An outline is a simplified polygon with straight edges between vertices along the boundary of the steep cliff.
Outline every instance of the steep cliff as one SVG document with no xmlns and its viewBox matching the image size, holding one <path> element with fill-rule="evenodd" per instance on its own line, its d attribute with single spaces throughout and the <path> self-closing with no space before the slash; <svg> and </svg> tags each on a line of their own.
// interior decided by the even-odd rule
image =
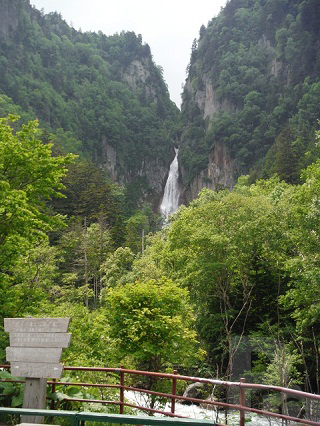
<svg viewBox="0 0 320 426">
<path fill-rule="evenodd" d="M 41 126 L 58 135 L 55 140 L 60 150 L 73 150 L 108 170 L 111 177 L 125 186 L 134 185 L 138 193 L 137 200 L 149 200 L 156 206 L 160 201 L 170 163 L 174 154 L 172 145 L 173 131 L 179 111 L 171 101 L 160 68 L 153 62 L 150 47 L 142 41 L 142 37 L 131 32 L 124 32 L 108 37 L 102 33 L 82 33 L 71 28 L 58 13 L 45 14 L 30 6 L 29 0 L 0 0 L 0 94 L 10 97 L 14 103 L 31 116 L 39 118 Z M 2 102 L 5 113 L 7 102 Z"/>
<path fill-rule="evenodd" d="M 5 40 L 9 39 L 10 35 L 14 33 L 18 26 L 19 22 L 19 17 L 23 11 L 30 11 L 30 4 L 23 1 L 24 0 L 16 1 L 8 0 L 4 0 L 0 2 L 0 38 Z"/>
<path fill-rule="evenodd" d="M 320 71 L 319 67 L 320 53 L 320 2 L 313 0 L 293 0 L 289 2 L 282 0 L 230 0 L 220 14 L 200 30 L 200 38 L 193 43 L 188 75 L 183 93 L 182 114 L 182 127 L 180 140 L 181 168 L 186 200 L 194 198 L 202 187 L 219 188 L 223 187 L 232 188 L 240 174 L 250 173 L 252 178 L 267 177 L 276 172 L 286 181 L 298 182 L 300 170 L 317 156 L 314 136 L 320 109 Z M 289 140 L 284 141 L 284 133 Z"/>
<path fill-rule="evenodd" d="M 238 172 L 236 162 L 230 155 L 225 145 L 217 143 L 213 150 L 209 151 L 207 162 L 207 167 L 202 170 L 195 178 L 190 181 L 189 185 L 183 187 L 183 195 L 181 199 L 182 202 L 187 203 L 197 197 L 199 193 L 203 188 L 207 188 L 215 190 L 223 189 L 227 188 L 232 189 L 236 183 L 236 180 Z M 187 181 L 183 167 L 181 173 L 183 182 Z"/>
</svg>

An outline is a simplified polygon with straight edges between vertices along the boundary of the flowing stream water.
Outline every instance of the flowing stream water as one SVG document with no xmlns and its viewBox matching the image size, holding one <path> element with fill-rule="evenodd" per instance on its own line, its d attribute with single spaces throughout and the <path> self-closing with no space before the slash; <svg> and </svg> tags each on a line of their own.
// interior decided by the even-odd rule
<svg viewBox="0 0 320 426">
<path fill-rule="evenodd" d="M 179 176 L 178 153 L 178 149 L 175 148 L 175 152 L 176 154 L 174 159 L 171 164 L 167 181 L 165 187 L 164 194 L 160 208 L 160 212 L 165 218 L 167 220 L 170 214 L 174 213 L 178 209 L 179 203 Z"/>
<path fill-rule="evenodd" d="M 226 419 L 224 411 L 217 411 L 214 409 L 206 409 L 196 405 L 186 405 L 176 402 L 176 408 L 175 413 L 190 418 L 212 420 L 213 422 L 217 422 L 221 424 L 225 424 Z M 283 424 L 293 424 L 291 423 L 284 423 L 279 419 L 264 418 L 255 414 L 246 413 L 246 424 L 258 426 L 283 426 Z M 138 405 L 144 406 L 148 406 L 148 397 L 137 392 L 129 391 L 125 391 L 125 396 L 127 400 Z M 235 412 L 229 411 L 227 415 L 228 423 L 229 426 L 239 426 L 239 413 Z M 167 412 L 170 412 L 171 404 L 168 403 L 160 409 Z M 142 411 L 137 410 L 137 414 L 141 414 Z M 154 415 L 159 416 L 159 413 Z M 144 415 L 147 413 L 142 413 Z"/>
</svg>

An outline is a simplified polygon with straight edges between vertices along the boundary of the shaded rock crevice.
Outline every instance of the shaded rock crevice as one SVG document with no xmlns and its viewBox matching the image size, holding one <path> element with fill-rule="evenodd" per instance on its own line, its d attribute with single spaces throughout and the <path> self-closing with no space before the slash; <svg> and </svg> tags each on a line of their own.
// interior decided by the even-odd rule
<svg viewBox="0 0 320 426">
<path fill-rule="evenodd" d="M 184 192 L 182 197 L 183 201 L 187 204 L 198 196 L 199 192 L 204 188 L 207 188 L 213 190 L 225 189 L 226 188 L 232 190 L 236 183 L 238 174 L 238 169 L 236 161 L 231 156 L 223 143 L 217 143 L 212 151 L 208 155 L 208 166 L 203 170 L 193 179 L 189 185 L 184 188 Z M 181 171 L 182 175 L 182 181 L 186 180 L 185 172 L 182 167 Z"/>
</svg>

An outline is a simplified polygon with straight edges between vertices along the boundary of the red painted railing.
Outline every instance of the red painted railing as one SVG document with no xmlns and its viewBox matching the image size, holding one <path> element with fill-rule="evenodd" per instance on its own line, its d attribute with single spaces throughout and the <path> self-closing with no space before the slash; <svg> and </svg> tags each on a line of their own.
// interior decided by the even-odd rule
<svg viewBox="0 0 320 426">
<path fill-rule="evenodd" d="M 108 404 L 118 405 L 121 415 L 124 411 L 124 407 L 131 407 L 151 413 L 157 413 L 172 417 L 185 417 L 175 413 L 175 405 L 177 401 L 187 401 L 193 403 L 211 405 L 216 407 L 238 411 L 240 414 L 239 426 L 245 426 L 246 412 L 254 413 L 266 417 L 271 417 L 308 425 L 320 425 L 318 421 L 304 418 L 300 418 L 278 413 L 253 408 L 246 405 L 246 390 L 259 390 L 269 392 L 278 392 L 305 400 L 315 400 L 320 402 L 320 395 L 313 394 L 287 388 L 259 384 L 247 383 L 242 379 L 238 382 L 233 382 L 179 375 L 176 370 L 172 374 L 125 369 L 124 367 L 118 368 L 86 367 L 64 367 L 64 371 L 79 371 L 94 372 L 115 373 L 119 374 L 119 384 L 66 382 L 59 382 L 54 380 L 48 382 L 52 387 L 54 393 L 57 385 L 86 387 L 109 388 L 114 388 L 119 389 L 119 401 L 113 401 L 90 399 L 64 398 L 65 400 L 82 402 Z M 232 404 L 223 402 L 199 399 L 177 395 L 177 381 L 195 382 L 239 389 L 239 404 Z M 172 383 L 171 389 L 171 393 L 158 392 L 150 390 L 137 388 L 125 385 L 125 379 L 126 375 L 136 375 L 166 379 L 170 379 Z M 131 404 L 125 400 L 125 390 L 167 398 L 171 403 L 171 408 L 170 412 L 162 411 L 147 407 Z M 0 365 L 0 368 L 10 369 L 10 365 Z M 15 382 L 23 382 L 20 380 L 15 380 Z M 54 408 L 54 401 L 51 407 Z"/>
</svg>

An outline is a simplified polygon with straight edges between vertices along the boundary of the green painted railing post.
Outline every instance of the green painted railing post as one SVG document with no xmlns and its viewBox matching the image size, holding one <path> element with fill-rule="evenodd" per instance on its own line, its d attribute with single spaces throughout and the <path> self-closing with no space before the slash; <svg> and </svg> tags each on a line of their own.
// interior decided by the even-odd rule
<svg viewBox="0 0 320 426">
<path fill-rule="evenodd" d="M 75 413 L 74 416 L 71 417 L 70 426 L 79 426 L 79 422 L 78 413 Z"/>
</svg>

